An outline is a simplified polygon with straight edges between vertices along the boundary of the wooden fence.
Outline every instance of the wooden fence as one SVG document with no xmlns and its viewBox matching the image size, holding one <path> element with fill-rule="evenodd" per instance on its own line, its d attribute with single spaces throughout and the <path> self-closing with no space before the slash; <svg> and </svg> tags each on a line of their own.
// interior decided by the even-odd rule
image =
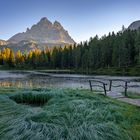
<svg viewBox="0 0 140 140">
<path fill-rule="evenodd" d="M 115 88 L 120 87 L 124 88 L 124 95 L 127 96 L 128 87 L 129 89 L 131 87 L 132 88 L 136 87 L 134 88 L 139 87 L 140 87 L 140 85 L 127 85 L 130 83 L 135 81 L 129 80 L 115 79 L 103 79 L 99 78 L 101 79 L 93 79 L 89 80 L 90 89 L 92 92 L 94 86 L 95 87 L 99 87 L 103 89 L 104 90 L 104 94 L 107 95 L 107 91 L 111 91 L 112 89 L 112 87 L 117 87 Z M 113 81 L 114 83 L 116 81 L 121 82 L 124 84 L 113 85 Z M 108 86 L 108 90 L 107 87 L 106 86 Z"/>
</svg>

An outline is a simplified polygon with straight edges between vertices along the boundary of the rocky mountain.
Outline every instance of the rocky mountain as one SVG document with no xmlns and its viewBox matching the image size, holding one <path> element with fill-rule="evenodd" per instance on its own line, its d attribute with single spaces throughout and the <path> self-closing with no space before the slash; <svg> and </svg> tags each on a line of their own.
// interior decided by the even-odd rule
<svg viewBox="0 0 140 140">
<path fill-rule="evenodd" d="M 7 41 L 3 40 L 0 39 L 0 46 L 3 45 L 7 45 L 9 43 Z"/>
<path fill-rule="evenodd" d="M 130 27 L 129 25 L 128 29 L 133 30 L 138 30 L 140 27 L 140 20 L 136 21 L 130 24 Z"/>
<path fill-rule="evenodd" d="M 53 23 L 49 21 L 46 17 L 43 17 L 38 23 L 34 25 L 29 29 L 28 27 L 26 31 L 27 32 L 19 33 L 10 38 L 8 41 L 11 44 L 19 44 L 21 42 L 25 42 L 25 45 L 28 42 L 33 42 L 37 44 L 49 44 L 53 45 L 60 44 L 58 45 L 69 44 L 73 44 L 75 43 L 73 39 L 72 39 L 68 33 L 58 21 L 56 21 Z"/>
</svg>

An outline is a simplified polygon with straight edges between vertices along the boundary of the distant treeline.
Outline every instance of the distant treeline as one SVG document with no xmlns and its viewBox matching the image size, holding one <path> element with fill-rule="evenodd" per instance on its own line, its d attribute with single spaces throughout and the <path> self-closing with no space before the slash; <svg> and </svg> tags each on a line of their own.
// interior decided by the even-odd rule
<svg viewBox="0 0 140 140">
<path fill-rule="evenodd" d="M 87 71 L 95 70 L 101 68 L 118 68 L 139 67 L 140 65 L 140 29 L 139 31 L 135 31 L 125 30 L 126 31 L 121 31 L 116 34 L 113 32 L 108 34 L 107 36 L 103 36 L 102 38 L 98 38 L 98 36 L 93 37 L 95 38 L 90 38 L 90 40 L 73 46 L 68 46 L 63 48 L 59 47 L 54 47 L 51 49 L 46 48 L 48 49 L 42 51 L 40 50 L 32 50 L 25 54 L 23 54 L 20 50 L 15 53 L 10 49 L 6 48 L 0 51 L 0 65 L 5 65 L 10 67 L 25 68 L 31 68 L 29 67 L 35 68 L 56 69 L 73 69 L 77 70 L 79 69 L 89 72 Z"/>
</svg>

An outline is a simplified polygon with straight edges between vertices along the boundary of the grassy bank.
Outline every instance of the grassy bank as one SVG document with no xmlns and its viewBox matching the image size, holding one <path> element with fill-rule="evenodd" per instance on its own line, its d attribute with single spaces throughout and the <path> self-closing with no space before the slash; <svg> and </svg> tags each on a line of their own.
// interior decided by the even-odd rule
<svg viewBox="0 0 140 140">
<path fill-rule="evenodd" d="M 5 140 L 8 139 L 12 140 L 17 139 L 24 140 L 28 139 L 33 140 L 53 139 L 57 140 L 61 139 L 72 140 L 136 140 L 140 140 L 140 108 L 130 105 L 99 95 L 93 93 L 87 90 L 53 89 L 28 89 L 4 88 L 0 88 L 0 138 Z"/>
<path fill-rule="evenodd" d="M 140 99 L 140 93 L 132 92 L 128 91 L 130 92 L 127 92 L 127 98 L 136 99 Z M 125 95 L 125 93 L 122 94 Z"/>
<path fill-rule="evenodd" d="M 79 73 L 86 74 L 90 74 L 101 75 L 105 75 L 120 76 L 140 76 L 140 69 L 139 67 L 135 67 L 121 68 L 113 68 L 109 67 L 111 68 L 106 68 L 92 69 L 87 70 L 83 69 L 76 70 L 74 71 Z"/>
</svg>

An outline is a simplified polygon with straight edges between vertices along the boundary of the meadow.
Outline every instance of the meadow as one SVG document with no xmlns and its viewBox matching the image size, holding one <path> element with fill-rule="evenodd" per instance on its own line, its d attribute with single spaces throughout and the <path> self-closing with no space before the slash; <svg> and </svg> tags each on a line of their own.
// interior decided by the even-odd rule
<svg viewBox="0 0 140 140">
<path fill-rule="evenodd" d="M 0 139 L 3 140 L 29 140 L 45 140 L 43 139 L 52 140 L 140 140 L 140 108 L 135 106 L 131 105 L 112 99 L 101 94 L 97 94 L 88 90 L 79 90 L 51 88 L 13 88 L 14 87 L 8 88 L 0 88 Z"/>
</svg>

